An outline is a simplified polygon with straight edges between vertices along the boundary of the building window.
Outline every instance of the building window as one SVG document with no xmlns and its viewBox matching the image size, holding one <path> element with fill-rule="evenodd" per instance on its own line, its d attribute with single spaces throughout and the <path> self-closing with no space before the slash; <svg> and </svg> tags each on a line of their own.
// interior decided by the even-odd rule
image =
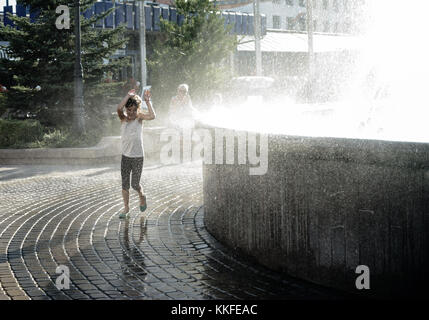
<svg viewBox="0 0 429 320">
<path fill-rule="evenodd" d="M 295 28 L 295 19 L 292 17 L 287 17 L 287 29 L 290 30 L 294 30 Z"/>
<path fill-rule="evenodd" d="M 346 22 L 346 23 L 343 24 L 343 32 L 345 33 L 349 33 L 351 30 L 350 31 L 351 27 L 350 29 L 351 24 Z"/>
<path fill-rule="evenodd" d="M 339 24 L 337 21 L 334 26 L 334 30 L 333 31 L 334 33 L 338 33 L 339 32 L 338 27 L 339 29 Z"/>
<path fill-rule="evenodd" d="M 293 0 L 285 0 L 285 4 L 289 6 L 293 6 Z"/>
<path fill-rule="evenodd" d="M 323 0 L 323 7 L 326 11 L 328 8 L 328 4 L 329 6 L 328 1 L 329 0 Z"/>
<path fill-rule="evenodd" d="M 333 7 L 335 12 L 338 12 L 339 11 L 338 0 L 333 0 Z"/>
<path fill-rule="evenodd" d="M 304 7 L 305 7 L 305 0 L 299 0 L 299 6 Z"/>
<path fill-rule="evenodd" d="M 313 23 L 313 31 L 316 31 L 317 29 L 317 20 L 314 20 Z"/>
<path fill-rule="evenodd" d="M 330 28 L 330 23 L 329 21 L 325 21 L 324 24 L 324 30 L 322 31 L 326 32 L 329 32 Z"/>
<path fill-rule="evenodd" d="M 281 27 L 281 23 L 280 16 L 273 15 L 273 28 L 276 29 L 280 29 Z"/>
</svg>

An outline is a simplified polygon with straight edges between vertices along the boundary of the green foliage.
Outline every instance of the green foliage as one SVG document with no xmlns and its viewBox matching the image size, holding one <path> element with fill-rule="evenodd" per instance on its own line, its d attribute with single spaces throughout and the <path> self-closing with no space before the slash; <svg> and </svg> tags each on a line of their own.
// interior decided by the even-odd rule
<svg viewBox="0 0 429 320">
<path fill-rule="evenodd" d="M 195 102 L 204 100 L 210 93 L 219 88 L 230 75 L 227 69 L 227 64 L 223 63 L 235 46 L 236 42 L 235 37 L 228 34 L 224 27 L 224 22 L 213 3 L 208 0 L 177 0 L 175 3 L 178 13 L 184 15 L 185 19 L 181 26 L 172 22 L 161 20 L 162 37 L 153 45 L 153 53 L 148 60 L 151 83 L 153 87 L 155 102 L 157 106 L 166 105 L 168 100 L 176 93 L 177 85 L 181 83 L 189 84 L 192 97 Z"/>
<path fill-rule="evenodd" d="M 42 10 L 36 23 L 31 23 L 27 17 L 11 17 L 17 28 L 6 27 L 0 29 L 0 38 L 10 43 L 6 53 L 14 59 L 1 61 L 0 76 L 9 81 L 8 106 L 36 113 L 45 124 L 52 125 L 71 124 L 70 120 L 74 93 L 74 79 L 75 44 L 74 27 L 75 17 L 73 5 L 74 0 L 23 0 L 22 3 Z M 103 77 L 110 72 L 118 70 L 123 66 L 129 64 L 129 59 L 111 59 L 112 54 L 118 49 L 122 48 L 127 41 L 124 27 L 112 29 L 96 29 L 91 26 L 96 20 L 103 18 L 112 12 L 111 10 L 87 20 L 81 16 L 81 23 L 82 63 L 84 78 L 85 97 L 89 102 L 87 109 L 103 102 L 103 96 L 112 92 L 111 85 L 103 82 Z M 71 24 L 70 29 L 56 29 L 55 22 L 58 16 L 55 11 L 56 7 L 62 3 L 70 7 Z M 81 1 L 81 13 L 96 1 L 95 0 Z M 34 90 L 37 85 L 41 87 L 40 91 Z"/>
<path fill-rule="evenodd" d="M 107 126 L 103 128 L 106 130 L 100 130 L 100 128 L 94 127 L 89 128 L 85 134 L 77 135 L 71 131 L 69 127 L 50 128 L 43 126 L 38 120 L 6 120 L 0 119 L 0 148 L 49 148 L 72 147 L 88 147 L 96 145 L 102 137 L 111 128 Z"/>
<path fill-rule="evenodd" d="M 43 147 L 41 146 L 57 147 L 61 147 L 66 146 L 66 143 L 68 139 L 69 134 L 64 134 L 61 130 L 55 129 L 52 131 L 44 134 L 42 140 L 37 142 L 38 146 Z"/>
<path fill-rule="evenodd" d="M 44 134 L 42 138 L 32 143 L 29 147 L 59 148 L 68 147 L 88 147 L 96 145 L 99 141 L 101 137 L 99 130 L 89 129 L 85 134 L 77 135 L 72 132 L 68 127 L 64 127 L 60 128 L 56 128 Z"/>
<path fill-rule="evenodd" d="M 0 147 L 6 148 L 15 147 L 21 147 L 42 138 L 44 132 L 44 128 L 39 121 L 33 120 L 6 120 L 0 119 Z"/>
<path fill-rule="evenodd" d="M 0 93 L 0 116 L 6 111 L 7 107 L 7 99 L 5 94 L 4 93 Z"/>
</svg>

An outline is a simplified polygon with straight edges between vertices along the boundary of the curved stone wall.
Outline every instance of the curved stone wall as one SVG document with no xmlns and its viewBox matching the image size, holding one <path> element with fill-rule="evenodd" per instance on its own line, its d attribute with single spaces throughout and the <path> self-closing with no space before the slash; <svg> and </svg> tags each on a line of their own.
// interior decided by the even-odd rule
<svg viewBox="0 0 429 320">
<path fill-rule="evenodd" d="M 110 136 L 108 137 L 103 137 L 99 143 L 95 147 L 79 148 L 44 148 L 22 149 L 0 149 L 0 164 L 7 165 L 34 164 L 33 165 L 45 164 L 56 165 L 94 165 L 104 163 L 120 163 L 121 155 L 121 136 Z M 160 159 L 160 151 L 161 147 L 160 140 L 160 136 L 165 127 L 150 127 L 144 129 L 143 134 L 145 154 L 145 163 L 159 163 Z"/>
<path fill-rule="evenodd" d="M 249 176 L 249 165 L 234 164 L 203 164 L 205 222 L 210 233 L 226 245 L 246 253 L 270 268 L 285 272 L 290 275 L 317 283 L 358 293 L 354 282 L 359 275 L 355 273 L 357 265 L 367 265 L 370 271 L 370 290 L 363 290 L 365 294 L 386 295 L 390 296 L 419 294 L 417 290 L 428 283 L 427 272 L 429 265 L 429 144 L 333 138 L 317 138 L 268 135 L 268 173 L 260 176 Z"/>
</svg>

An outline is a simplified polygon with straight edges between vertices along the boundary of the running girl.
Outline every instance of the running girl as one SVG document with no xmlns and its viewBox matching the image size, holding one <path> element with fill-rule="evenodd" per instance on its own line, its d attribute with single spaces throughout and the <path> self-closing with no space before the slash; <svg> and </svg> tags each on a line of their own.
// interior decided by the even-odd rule
<svg viewBox="0 0 429 320">
<path fill-rule="evenodd" d="M 155 112 L 150 102 L 150 90 L 144 91 L 144 99 L 148 107 L 148 113 L 142 113 L 141 108 L 142 99 L 135 94 L 135 90 L 130 90 L 118 106 L 117 111 L 121 124 L 121 142 L 122 154 L 121 165 L 122 193 L 124 205 L 124 209 L 118 217 L 122 219 L 128 217 L 129 211 L 129 199 L 130 177 L 131 174 L 131 187 L 138 192 L 140 200 L 140 209 L 142 213 L 147 208 L 146 197 L 143 192 L 143 188 L 140 184 L 140 180 L 143 168 L 144 154 L 142 131 L 143 125 L 143 120 L 152 120 L 156 117 Z"/>
</svg>

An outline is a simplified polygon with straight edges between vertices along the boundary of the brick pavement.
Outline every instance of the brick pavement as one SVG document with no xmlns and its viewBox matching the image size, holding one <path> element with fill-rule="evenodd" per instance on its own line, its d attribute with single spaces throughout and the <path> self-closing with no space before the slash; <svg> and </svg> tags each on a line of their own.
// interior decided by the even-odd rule
<svg viewBox="0 0 429 320">
<path fill-rule="evenodd" d="M 117 216 L 122 207 L 119 166 L 84 167 L 74 166 L 0 166 L 0 299 L 32 299 L 36 300 L 67 299 L 329 299 L 344 298 L 343 294 L 270 271 L 225 247 L 208 233 L 204 225 L 201 164 L 191 163 L 182 165 L 145 168 L 142 181 L 148 200 L 148 210 L 143 214 L 138 211 L 138 196 L 132 192 L 130 201 L 131 215 L 130 220 L 120 221 Z M 58 265 L 66 265 L 70 270 L 70 289 L 57 290 L 55 283 L 57 278 L 56 269 Z"/>
</svg>

